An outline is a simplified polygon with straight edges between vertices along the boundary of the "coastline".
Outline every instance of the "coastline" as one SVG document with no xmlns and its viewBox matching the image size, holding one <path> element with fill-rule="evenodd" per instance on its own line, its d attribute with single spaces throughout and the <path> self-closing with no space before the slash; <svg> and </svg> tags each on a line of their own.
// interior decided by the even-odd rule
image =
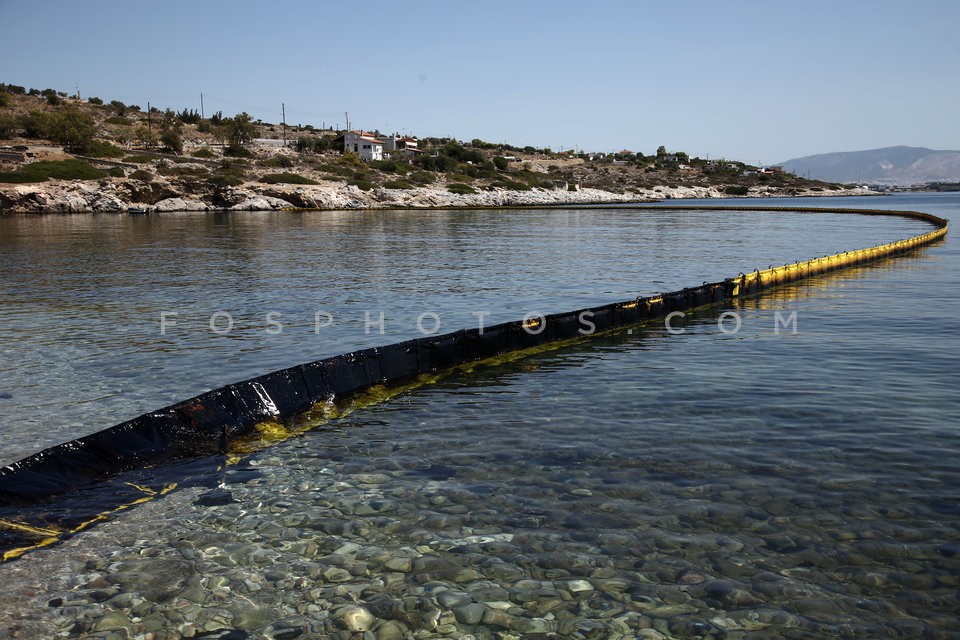
<svg viewBox="0 0 960 640">
<path fill-rule="evenodd" d="M 225 190 L 214 205 L 211 194 L 198 195 L 171 183 L 144 184 L 126 179 L 105 179 L 96 182 L 74 180 L 0 186 L 0 213 L 30 214 L 49 213 L 123 213 L 132 207 L 160 213 L 211 211 L 418 209 L 577 205 L 651 202 L 664 200 L 795 197 L 827 197 L 883 195 L 863 188 L 824 190 L 767 187 L 753 188 L 745 195 L 730 196 L 716 187 L 684 186 L 663 186 L 623 193 L 587 188 L 572 191 L 564 189 L 533 189 L 526 191 L 498 189 L 479 191 L 472 194 L 455 194 L 443 188 L 425 187 L 410 189 L 374 188 L 366 192 L 353 185 L 329 182 L 318 185 L 273 185 L 251 182 Z M 147 186 L 153 196 L 145 200 L 143 186 Z"/>
</svg>

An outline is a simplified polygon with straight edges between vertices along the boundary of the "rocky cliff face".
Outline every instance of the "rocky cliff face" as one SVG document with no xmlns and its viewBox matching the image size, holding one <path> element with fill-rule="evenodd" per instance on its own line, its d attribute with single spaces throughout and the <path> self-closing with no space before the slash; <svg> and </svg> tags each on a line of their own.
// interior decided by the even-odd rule
<svg viewBox="0 0 960 640">
<path fill-rule="evenodd" d="M 692 198 L 724 198 L 725 194 L 714 187 L 661 187 L 622 194 L 595 189 L 513 191 L 498 189 L 470 194 L 453 194 L 444 189 L 422 188 L 404 190 L 380 188 L 364 191 L 355 186 L 331 183 L 322 185 L 271 185 L 248 183 L 215 194 L 193 194 L 173 183 L 152 182 L 148 184 L 125 179 L 111 179 L 98 181 L 53 181 L 36 184 L 0 185 L 0 211 L 20 213 L 69 212 L 121 213 L 133 206 L 159 212 L 226 210 L 338 209 L 484 207 L 521 206 L 542 206 L 570 204 L 634 202 L 649 200 Z M 770 187 L 751 190 L 747 197 L 868 195 L 869 191 L 856 189 L 809 192 L 785 191 Z"/>
</svg>

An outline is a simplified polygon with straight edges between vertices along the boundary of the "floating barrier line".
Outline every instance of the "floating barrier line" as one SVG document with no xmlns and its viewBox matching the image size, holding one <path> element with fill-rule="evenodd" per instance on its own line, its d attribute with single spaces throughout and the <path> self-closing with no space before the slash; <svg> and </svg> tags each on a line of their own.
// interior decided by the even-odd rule
<svg viewBox="0 0 960 640">
<path fill-rule="evenodd" d="M 665 206 L 615 205 L 619 209 L 841 213 L 906 217 L 930 223 L 935 229 L 927 233 L 881 245 L 745 273 L 724 280 L 667 293 L 487 327 L 432 336 L 357 351 L 299 365 L 226 386 L 43 451 L 0 469 L 0 515 L 14 513 L 16 517 L 0 517 L 0 549 L 6 562 L 32 549 L 48 546 L 128 508 L 157 498 L 176 488 L 175 482 L 156 489 L 128 482 L 124 484 L 141 495 L 109 510 L 104 510 L 74 526 L 61 528 L 23 522 L 24 511 L 42 521 L 53 499 L 121 474 L 183 459 L 227 455 L 227 462 L 266 444 L 280 441 L 313 426 L 290 428 L 283 423 L 312 409 L 328 419 L 336 417 L 337 403 L 363 407 L 397 394 L 397 385 L 406 381 L 416 387 L 436 379 L 439 374 L 485 361 L 502 359 L 516 353 L 558 348 L 565 342 L 661 318 L 671 313 L 738 300 L 770 288 L 909 252 L 942 239 L 948 231 L 948 221 L 928 213 L 890 210 L 739 206 Z"/>
</svg>

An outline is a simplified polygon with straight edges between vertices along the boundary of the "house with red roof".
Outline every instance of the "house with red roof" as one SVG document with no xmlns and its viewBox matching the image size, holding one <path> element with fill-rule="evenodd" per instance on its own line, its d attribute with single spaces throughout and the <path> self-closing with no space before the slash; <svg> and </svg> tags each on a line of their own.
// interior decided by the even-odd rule
<svg viewBox="0 0 960 640">
<path fill-rule="evenodd" d="M 344 143 L 344 149 L 347 151 L 352 151 L 358 154 L 361 160 L 366 162 L 383 159 L 384 142 L 375 137 L 372 133 L 361 131 L 348 131 L 343 135 Z"/>
</svg>

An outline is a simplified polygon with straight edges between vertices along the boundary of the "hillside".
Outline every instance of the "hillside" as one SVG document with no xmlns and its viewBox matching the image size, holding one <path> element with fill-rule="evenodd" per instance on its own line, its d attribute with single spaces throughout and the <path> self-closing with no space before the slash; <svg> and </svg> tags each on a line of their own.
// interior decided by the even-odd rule
<svg viewBox="0 0 960 640">
<path fill-rule="evenodd" d="M 920 147 L 896 146 L 870 150 L 822 154 L 793 159 L 782 163 L 785 169 L 798 175 L 829 181 L 896 186 L 916 185 L 935 182 L 960 182 L 960 151 L 934 150 Z"/>
<path fill-rule="evenodd" d="M 384 159 L 362 162 L 356 153 L 343 151 L 345 132 L 263 122 L 243 113 L 227 118 L 220 112 L 205 117 L 193 110 L 150 110 L 94 97 L 82 99 L 48 89 L 41 91 L 0 84 L 0 209 L 15 211 L 114 211 L 134 207 L 180 210 L 187 208 L 355 208 L 385 206 L 458 206 L 616 201 L 692 197 L 838 195 L 849 192 L 839 185 L 811 181 L 783 172 L 765 172 L 741 163 L 696 158 L 661 147 L 654 156 L 625 150 L 617 153 L 558 153 L 548 149 L 430 137 L 410 138 L 416 152 L 384 151 Z M 363 135 L 382 137 L 381 131 Z"/>
</svg>

